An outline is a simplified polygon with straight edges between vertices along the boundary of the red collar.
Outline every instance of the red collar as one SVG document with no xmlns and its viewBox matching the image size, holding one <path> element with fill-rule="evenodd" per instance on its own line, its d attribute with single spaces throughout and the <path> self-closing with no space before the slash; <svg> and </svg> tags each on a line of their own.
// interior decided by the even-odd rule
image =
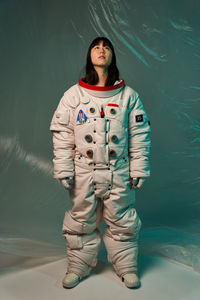
<svg viewBox="0 0 200 300">
<path fill-rule="evenodd" d="M 85 88 L 90 90 L 103 91 L 109 91 L 121 88 L 125 83 L 123 79 L 121 79 L 121 82 L 116 84 L 112 86 L 102 86 L 104 87 L 92 85 L 86 83 L 82 81 L 82 78 L 80 78 L 79 81 L 79 85 Z"/>
</svg>

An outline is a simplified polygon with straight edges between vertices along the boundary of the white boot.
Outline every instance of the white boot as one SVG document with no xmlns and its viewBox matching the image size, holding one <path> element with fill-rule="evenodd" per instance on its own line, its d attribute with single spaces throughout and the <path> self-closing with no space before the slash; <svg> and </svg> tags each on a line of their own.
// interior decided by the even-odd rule
<svg viewBox="0 0 200 300">
<path fill-rule="evenodd" d="M 125 285 L 129 288 L 136 288 L 140 286 L 140 281 L 137 275 L 138 274 L 132 273 L 128 273 L 126 274 L 122 277 L 122 281 L 124 281 Z"/>
<path fill-rule="evenodd" d="M 63 279 L 62 284 L 63 282 L 63 287 L 70 288 L 72 288 L 76 286 L 80 281 L 79 276 L 74 273 L 67 273 Z"/>
</svg>

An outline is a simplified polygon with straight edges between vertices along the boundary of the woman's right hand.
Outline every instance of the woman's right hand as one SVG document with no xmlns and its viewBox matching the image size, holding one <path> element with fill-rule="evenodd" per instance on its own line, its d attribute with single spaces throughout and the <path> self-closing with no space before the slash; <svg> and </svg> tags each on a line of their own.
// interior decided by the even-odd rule
<svg viewBox="0 0 200 300">
<path fill-rule="evenodd" d="M 137 177 L 139 178 L 131 178 L 131 187 L 135 189 L 138 189 L 142 187 L 146 179 L 147 178 L 141 178 Z"/>
<path fill-rule="evenodd" d="M 74 183 L 74 178 L 72 177 L 65 177 L 67 178 L 59 179 L 62 186 L 67 190 L 73 189 L 72 188 L 72 187 Z"/>
</svg>

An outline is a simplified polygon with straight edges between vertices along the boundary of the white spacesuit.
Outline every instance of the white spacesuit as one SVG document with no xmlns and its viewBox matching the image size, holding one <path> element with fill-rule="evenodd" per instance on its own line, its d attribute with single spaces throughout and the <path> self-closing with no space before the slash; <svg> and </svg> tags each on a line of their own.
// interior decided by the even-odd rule
<svg viewBox="0 0 200 300">
<path fill-rule="evenodd" d="M 65 213 L 62 232 L 67 241 L 68 273 L 73 272 L 81 278 L 88 275 L 97 262 L 97 255 L 101 240 L 101 235 L 98 228 L 103 217 L 107 225 L 103 234 L 103 238 L 108 254 L 108 259 L 112 264 L 119 277 L 132 272 L 137 272 L 138 236 L 141 225 L 141 221 L 134 207 L 135 199 L 135 190 L 131 188 L 130 178 L 145 178 L 150 176 L 149 158 L 150 154 L 150 139 L 148 134 L 151 130 L 148 117 L 138 93 L 124 84 L 124 80 L 117 81 L 115 85 L 102 87 L 86 84 L 80 78 L 79 82 L 66 91 L 60 101 L 51 121 L 50 129 L 53 133 L 54 157 L 54 178 L 59 179 L 70 177 L 74 177 L 74 184 L 69 193 L 73 208 Z"/>
</svg>

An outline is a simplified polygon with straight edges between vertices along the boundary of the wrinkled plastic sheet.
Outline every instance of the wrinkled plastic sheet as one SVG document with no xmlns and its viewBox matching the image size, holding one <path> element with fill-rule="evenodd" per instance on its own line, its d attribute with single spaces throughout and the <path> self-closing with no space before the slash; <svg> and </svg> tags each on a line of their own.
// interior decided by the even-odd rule
<svg viewBox="0 0 200 300">
<path fill-rule="evenodd" d="M 180 2 L 168 0 L 140 1 L 117 0 L 59 1 L 19 1 L 1 1 L 1 71 L 0 150 L 0 187 L 1 199 L 0 218 L 1 222 L 0 249 L 1 253 L 42 256 L 48 255 L 54 257 L 63 255 L 64 245 L 61 235 L 61 224 L 65 210 L 71 208 L 67 194 L 52 177 L 52 143 L 49 125 L 54 111 L 64 91 L 77 82 L 82 73 L 88 47 L 92 39 L 99 35 L 110 38 L 115 48 L 121 77 L 140 94 L 152 124 L 152 148 L 151 167 L 152 175 L 142 190 L 137 192 L 136 208 L 144 224 L 141 232 L 140 243 L 141 253 L 160 256 L 185 265 L 196 271 L 200 272 L 200 242 L 199 238 L 200 220 L 200 177 L 199 173 L 200 159 L 200 120 L 199 116 L 200 90 L 199 76 L 200 58 L 200 40 L 199 1 L 187 0 Z"/>
</svg>

